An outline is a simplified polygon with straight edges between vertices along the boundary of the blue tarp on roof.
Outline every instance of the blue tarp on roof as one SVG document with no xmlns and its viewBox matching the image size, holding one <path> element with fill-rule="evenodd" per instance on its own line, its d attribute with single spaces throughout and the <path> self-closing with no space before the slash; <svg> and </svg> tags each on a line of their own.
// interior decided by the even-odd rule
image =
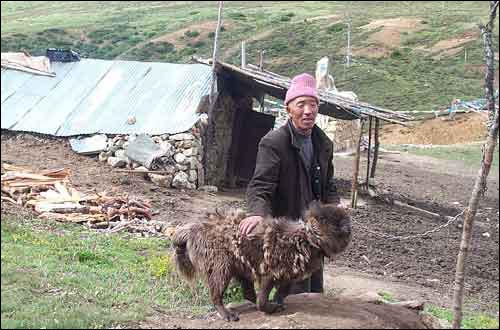
<svg viewBox="0 0 500 330">
<path fill-rule="evenodd" d="M 178 64 L 125 61 L 112 61 L 89 59 L 83 59 L 78 62 L 63 63 L 59 62 L 52 63 L 52 68 L 57 77 L 40 76 L 14 70 L 1 70 L 1 129 L 34 132 L 60 136 L 100 133 L 115 134 L 145 133 L 154 134 L 172 134 L 187 131 L 200 119 L 197 111 L 202 97 L 209 94 L 211 82 L 211 67 L 200 64 Z M 129 117 L 135 120 L 128 121 Z"/>
</svg>

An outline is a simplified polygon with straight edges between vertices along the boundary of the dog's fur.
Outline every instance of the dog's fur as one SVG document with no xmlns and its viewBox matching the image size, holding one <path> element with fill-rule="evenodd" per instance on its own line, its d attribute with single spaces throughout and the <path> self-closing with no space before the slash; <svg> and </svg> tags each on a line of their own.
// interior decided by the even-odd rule
<svg viewBox="0 0 500 330">
<path fill-rule="evenodd" d="M 283 307 L 268 301 L 268 296 L 272 288 L 276 286 L 278 295 L 282 301 L 287 294 L 293 281 L 301 280 L 309 277 L 321 267 L 323 256 L 330 257 L 343 251 L 350 242 L 351 234 L 350 218 L 345 210 L 331 206 L 324 206 L 314 203 L 306 213 L 302 221 L 293 221 L 283 218 L 266 218 L 252 232 L 249 236 L 241 236 L 238 229 L 239 223 L 247 216 L 240 210 L 233 210 L 208 221 L 185 225 L 177 229 L 174 238 L 176 266 L 181 275 L 192 282 L 198 275 L 204 279 L 210 290 L 212 302 L 223 319 L 230 321 L 238 321 L 238 315 L 226 309 L 221 298 L 233 277 L 241 282 L 245 298 L 255 303 L 257 299 L 254 287 L 254 280 L 259 284 L 259 296 L 258 309 L 267 313 L 272 313 Z"/>
</svg>

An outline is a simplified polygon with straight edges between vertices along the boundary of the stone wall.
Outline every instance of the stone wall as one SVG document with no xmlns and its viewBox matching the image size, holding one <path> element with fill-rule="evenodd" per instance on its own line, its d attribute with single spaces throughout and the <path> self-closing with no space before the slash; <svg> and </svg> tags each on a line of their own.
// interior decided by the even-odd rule
<svg viewBox="0 0 500 330">
<path fill-rule="evenodd" d="M 213 118 L 203 130 L 203 144 L 206 151 L 203 163 L 205 168 L 205 176 L 206 184 L 220 187 L 225 185 L 228 162 L 233 135 L 233 126 L 234 116 L 237 106 L 235 100 L 229 94 L 221 94 L 218 98 L 213 113 Z"/>
<path fill-rule="evenodd" d="M 160 174 L 147 173 L 147 177 L 152 181 L 160 186 L 177 188 L 194 189 L 200 186 L 204 185 L 204 172 L 201 160 L 203 152 L 203 146 L 198 131 L 194 128 L 192 131 L 171 135 L 167 134 L 156 136 L 151 136 L 152 140 L 161 148 L 169 151 L 157 161 L 151 170 L 164 172 Z M 99 154 L 99 160 L 105 162 L 116 168 L 125 168 L 141 170 L 149 170 L 127 157 L 126 150 L 128 146 L 138 135 L 132 134 L 130 135 L 124 135 L 108 136 L 108 142 L 107 149 Z"/>
</svg>

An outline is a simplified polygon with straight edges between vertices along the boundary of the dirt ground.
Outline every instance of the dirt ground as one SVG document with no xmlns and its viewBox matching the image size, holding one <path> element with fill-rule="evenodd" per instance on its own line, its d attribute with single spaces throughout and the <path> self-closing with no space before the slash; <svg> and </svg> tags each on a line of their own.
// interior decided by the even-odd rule
<svg viewBox="0 0 500 330">
<path fill-rule="evenodd" d="M 487 114 L 471 112 L 469 113 L 462 113 L 456 114 L 455 120 L 447 120 L 449 116 L 444 116 L 419 122 L 415 122 L 413 127 L 403 127 L 399 125 L 385 125 L 381 130 L 381 143 L 386 144 L 422 144 L 445 145 L 465 143 L 486 140 L 487 135 L 486 126 Z"/>
<path fill-rule="evenodd" d="M 384 238 L 373 232 L 404 236 L 425 232 L 445 223 L 398 207 L 365 199 L 360 202 L 361 206 L 351 212 L 354 230 L 352 243 L 345 252 L 336 259 L 328 262 L 325 273 L 325 288 L 337 294 L 319 299 L 307 297 L 295 297 L 289 301 L 287 310 L 276 316 L 264 316 L 252 310 L 244 313 L 238 324 L 224 324 L 209 315 L 201 319 L 167 315 L 161 312 L 137 326 L 143 328 L 205 328 L 250 327 L 319 328 L 326 327 L 349 328 L 394 328 L 421 327 L 416 313 L 402 308 L 365 303 L 358 297 L 382 291 L 392 293 L 397 300 L 419 300 L 447 307 L 451 305 L 455 266 L 462 230 L 454 224 L 427 237 L 403 240 Z M 244 190 L 229 191 L 212 194 L 195 191 L 180 191 L 157 187 L 139 175 L 125 175 L 98 161 L 96 157 L 78 155 L 71 150 L 68 141 L 25 134 L 1 133 L 1 161 L 38 169 L 68 167 L 72 170 L 71 180 L 75 188 L 83 192 L 95 190 L 129 194 L 150 200 L 156 213 L 153 219 L 173 223 L 199 220 L 219 206 L 244 207 Z M 382 154 L 377 171 L 377 185 L 402 201 L 442 215 L 456 216 L 467 204 L 477 171 L 456 162 L 445 162 L 423 157 Z M 465 298 L 466 306 L 471 309 L 498 313 L 497 303 L 499 298 L 499 232 L 499 186 L 498 173 L 492 172 L 489 178 L 487 194 L 480 204 L 473 235 L 473 244 L 468 259 Z M 353 158 L 335 158 L 338 186 L 343 198 L 349 199 Z M 361 174 L 366 171 L 362 165 Z"/>
</svg>

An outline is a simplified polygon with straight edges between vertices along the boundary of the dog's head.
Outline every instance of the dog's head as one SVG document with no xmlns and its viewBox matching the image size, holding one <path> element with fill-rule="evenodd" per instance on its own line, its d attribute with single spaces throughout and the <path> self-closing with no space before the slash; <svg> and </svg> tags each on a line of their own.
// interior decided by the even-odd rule
<svg viewBox="0 0 500 330">
<path fill-rule="evenodd" d="M 336 254 L 341 253 L 348 245 L 351 239 L 351 220 L 345 209 L 329 205 L 321 205 L 320 203 L 314 202 L 309 207 L 305 214 L 304 220 L 305 220 L 310 229 L 311 243 L 318 245 L 327 257 L 331 257 Z"/>
</svg>

